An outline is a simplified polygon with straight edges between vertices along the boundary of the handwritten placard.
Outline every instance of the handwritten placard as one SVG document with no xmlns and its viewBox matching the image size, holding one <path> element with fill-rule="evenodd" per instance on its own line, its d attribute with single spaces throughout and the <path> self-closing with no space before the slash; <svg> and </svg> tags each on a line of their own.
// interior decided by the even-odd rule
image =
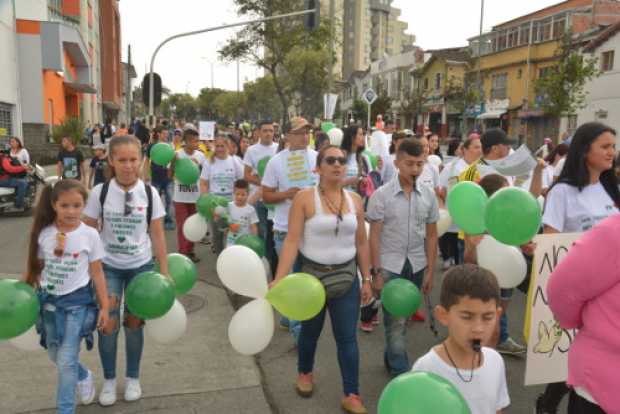
<svg viewBox="0 0 620 414">
<path fill-rule="evenodd" d="M 526 322 L 529 328 L 529 335 L 525 377 L 525 385 L 542 384 L 565 381 L 568 373 L 568 353 L 571 344 L 575 337 L 576 331 L 561 328 L 555 319 L 548 305 L 546 290 L 549 278 L 553 271 L 566 255 L 574 242 L 581 237 L 581 233 L 559 234 L 536 235 L 535 242 L 537 246 L 535 251 L 528 302 Z"/>
</svg>

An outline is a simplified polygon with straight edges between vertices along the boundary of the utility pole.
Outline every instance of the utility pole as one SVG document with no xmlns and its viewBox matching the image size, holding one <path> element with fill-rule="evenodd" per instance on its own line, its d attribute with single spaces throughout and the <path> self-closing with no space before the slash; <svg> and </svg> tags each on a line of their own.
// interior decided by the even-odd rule
<svg viewBox="0 0 620 414">
<path fill-rule="evenodd" d="M 132 65 L 131 52 L 131 46 L 129 43 L 128 48 L 127 70 L 126 85 L 126 103 L 127 125 L 131 124 L 132 116 L 131 110 L 132 106 L 131 85 L 131 73 L 130 75 Z"/>
<path fill-rule="evenodd" d="M 478 49 L 478 59 L 477 64 L 478 68 L 477 73 L 477 79 L 478 101 L 481 109 L 482 107 L 482 103 L 483 93 L 484 89 L 482 84 L 481 67 L 481 56 L 482 46 L 483 38 L 482 40 L 483 30 L 484 8 L 484 0 L 481 0 L 480 24 L 479 28 Z M 474 120 L 474 125 L 476 125 L 478 121 Z"/>
<path fill-rule="evenodd" d="M 335 15 L 335 0 L 329 0 L 329 23 L 330 27 L 329 48 L 329 63 L 328 84 L 328 88 L 327 92 L 331 93 L 333 89 L 333 76 L 334 58 L 333 54 L 334 46 L 334 41 L 335 27 L 334 23 Z"/>
</svg>

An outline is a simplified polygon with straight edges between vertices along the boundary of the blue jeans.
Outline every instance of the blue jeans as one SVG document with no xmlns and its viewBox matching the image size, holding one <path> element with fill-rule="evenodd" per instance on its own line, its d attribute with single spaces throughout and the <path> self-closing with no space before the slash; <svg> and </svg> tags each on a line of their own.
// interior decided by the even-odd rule
<svg viewBox="0 0 620 414">
<path fill-rule="evenodd" d="M 15 208 L 22 208 L 24 205 L 24 201 L 27 189 L 27 184 L 26 180 L 22 179 L 16 178 L 11 177 L 11 178 L 0 180 L 0 187 L 11 188 L 16 188 L 15 197 Z"/>
<path fill-rule="evenodd" d="M 98 346 L 105 379 L 116 379 L 116 368 L 118 333 L 119 332 L 120 304 L 123 296 L 123 292 L 134 277 L 143 272 L 153 270 L 153 262 L 150 262 L 140 267 L 132 269 L 118 269 L 105 264 L 103 265 L 110 302 L 110 319 L 115 321 L 115 326 L 114 330 L 111 334 L 107 335 L 102 332 L 98 332 Z M 139 378 L 139 370 L 144 341 L 143 325 L 137 328 L 128 327 L 124 322 L 125 343 L 126 353 L 126 377 L 137 379 Z M 125 319 L 130 313 L 129 311 L 125 305 L 124 311 Z"/>
<path fill-rule="evenodd" d="M 301 330 L 301 326 L 299 321 L 290 320 L 283 316 L 280 321 L 281 326 L 288 326 L 289 332 L 294 336 L 295 343 L 298 343 L 299 338 Z M 276 253 L 280 256 L 284 241 L 286 238 L 287 233 L 279 231 L 274 231 L 274 242 Z M 292 273 L 301 272 L 301 263 L 298 257 L 293 266 Z"/>
<path fill-rule="evenodd" d="M 171 181 L 159 182 L 153 181 L 152 184 L 157 190 L 164 203 L 165 210 L 166 214 L 164 220 L 165 223 L 173 223 L 173 214 L 172 210 L 173 184 Z"/>
<path fill-rule="evenodd" d="M 42 333 L 49 357 L 56 365 L 58 370 L 57 405 L 57 413 L 66 414 L 75 412 L 75 395 L 77 383 L 87 378 L 89 372 L 79 361 L 80 344 L 83 337 L 90 334 L 96 323 L 96 309 L 92 306 L 85 304 L 84 296 L 91 296 L 90 288 L 83 288 L 78 291 L 64 296 L 53 296 L 43 293 L 39 294 L 42 306 L 42 321 L 43 329 Z"/>
<path fill-rule="evenodd" d="M 504 310 L 500 318 L 500 331 L 499 342 L 501 343 L 507 340 L 509 336 L 508 327 L 508 323 L 507 314 Z M 500 296 L 503 301 L 509 301 L 512 296 L 514 289 L 500 289 Z"/>
<path fill-rule="evenodd" d="M 259 221 L 258 226 L 258 234 L 263 240 L 267 241 L 267 228 L 268 214 L 268 210 L 262 201 L 258 201 L 255 206 L 255 207 Z"/>
<path fill-rule="evenodd" d="M 407 354 L 406 340 L 407 324 L 407 317 L 394 317 L 383 307 L 386 346 L 384 353 L 384 363 L 388 371 L 393 375 L 399 375 L 412 369 Z M 413 273 L 411 265 L 407 259 L 400 274 L 386 271 L 384 275 L 384 284 L 395 278 L 403 278 L 412 282 L 419 288 L 421 288 L 425 269 Z"/>
<path fill-rule="evenodd" d="M 337 356 L 342 378 L 344 395 L 353 394 L 359 394 L 359 353 L 357 339 L 357 322 L 360 306 L 360 292 L 359 281 L 356 277 L 350 290 L 343 296 L 329 300 L 317 316 L 311 319 L 301 322 L 301 331 L 298 344 L 298 372 L 303 373 L 311 373 L 313 369 L 317 343 L 324 324 L 326 311 L 328 310 L 331 318 L 333 334 L 337 345 Z"/>
</svg>

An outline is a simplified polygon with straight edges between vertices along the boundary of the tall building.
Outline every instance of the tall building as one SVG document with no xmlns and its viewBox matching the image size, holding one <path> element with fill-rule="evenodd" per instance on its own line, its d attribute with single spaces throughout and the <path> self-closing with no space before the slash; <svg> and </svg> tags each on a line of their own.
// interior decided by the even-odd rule
<svg viewBox="0 0 620 414">
<path fill-rule="evenodd" d="M 342 77 L 346 81 L 353 72 L 364 70 L 370 65 L 371 39 L 371 17 L 369 4 L 369 0 L 344 0 L 343 32 L 342 53 L 343 58 Z"/>
<path fill-rule="evenodd" d="M 336 79 L 340 79 L 343 72 L 343 60 L 344 56 L 343 51 L 343 30 L 341 30 L 341 23 L 344 19 L 345 7 L 346 0 L 332 0 L 334 3 L 334 8 L 335 12 L 334 17 L 335 26 L 334 31 L 334 52 L 335 58 L 333 68 L 333 74 Z M 330 16 L 330 1 L 323 1 L 321 4 L 321 8 L 320 12 L 321 16 L 328 17 Z"/>
<path fill-rule="evenodd" d="M 371 26 L 371 32 L 372 36 L 371 41 L 371 60 L 376 61 L 381 59 L 387 54 L 389 26 L 391 7 L 391 0 L 370 0 Z"/>
<path fill-rule="evenodd" d="M 101 48 L 100 52 L 101 80 L 101 92 L 103 107 L 104 121 L 109 118 L 115 121 L 121 109 L 122 91 L 121 43 L 120 16 L 117 0 L 99 0 L 100 24 L 100 42 Z"/>
<path fill-rule="evenodd" d="M 416 41 L 415 35 L 405 33 L 408 29 L 408 23 L 400 20 L 401 10 L 391 6 L 390 11 L 388 29 L 387 44 L 386 53 L 391 56 L 401 54 L 411 49 Z"/>
</svg>

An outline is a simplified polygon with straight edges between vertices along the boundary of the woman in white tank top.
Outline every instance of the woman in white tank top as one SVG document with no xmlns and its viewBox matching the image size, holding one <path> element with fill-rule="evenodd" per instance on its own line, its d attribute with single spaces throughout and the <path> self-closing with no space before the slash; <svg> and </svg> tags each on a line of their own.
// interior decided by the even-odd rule
<svg viewBox="0 0 620 414">
<path fill-rule="evenodd" d="M 358 379 L 359 367 L 359 353 L 357 343 L 357 325 L 360 301 L 367 303 L 371 298 L 369 250 L 364 221 L 364 213 L 361 199 L 357 194 L 344 190 L 343 181 L 346 176 L 346 156 L 342 150 L 334 146 L 327 146 L 320 151 L 317 157 L 317 171 L 320 177 L 318 186 L 301 190 L 294 199 L 289 214 L 289 230 L 283 246 L 273 286 L 284 278 L 296 259 L 299 250 L 310 274 L 314 268 L 316 276 L 345 268 L 353 268 L 353 274 L 357 275 L 356 262 L 363 279 L 362 287 L 357 276 L 353 277 L 349 288 L 329 299 L 330 289 L 326 279 L 321 279 L 328 293 L 326 305 L 316 317 L 303 322 L 298 344 L 298 366 L 297 393 L 304 397 L 310 397 L 313 390 L 313 379 L 312 374 L 317 343 L 324 323 L 326 311 L 329 311 L 338 350 L 338 359 L 342 374 L 344 397 L 340 406 L 349 413 L 366 413 L 359 395 Z"/>
</svg>

